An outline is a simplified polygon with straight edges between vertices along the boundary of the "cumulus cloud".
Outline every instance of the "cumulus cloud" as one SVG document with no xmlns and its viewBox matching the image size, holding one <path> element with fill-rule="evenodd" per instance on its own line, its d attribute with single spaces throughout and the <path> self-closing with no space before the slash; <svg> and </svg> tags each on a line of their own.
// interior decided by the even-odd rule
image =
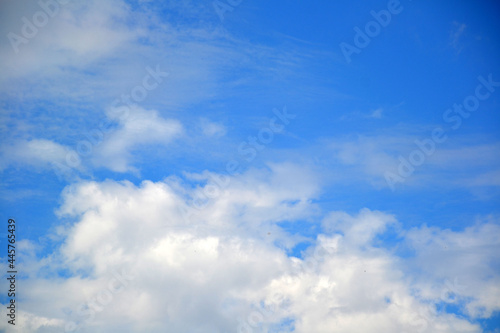
<svg viewBox="0 0 500 333">
<path fill-rule="evenodd" d="M 440 295 L 447 290 L 444 280 L 465 276 L 463 283 L 469 287 L 458 305 L 473 318 L 485 316 L 499 309 L 490 266 L 481 263 L 498 263 L 493 254 L 497 252 L 500 231 L 496 220 L 481 221 L 474 227 L 454 232 L 424 227 L 407 230 L 403 241 L 411 244 L 415 252 L 410 260 L 403 259 L 376 244 L 375 237 L 399 223 L 394 216 L 365 208 L 353 216 L 344 212 L 329 212 L 322 220 L 322 231 L 299 258 L 287 254 L 299 241 L 278 226 L 281 221 L 300 223 L 319 214 L 312 200 L 319 194 L 318 180 L 308 169 L 290 164 L 276 164 L 262 170 L 251 170 L 221 183 L 220 190 L 202 208 L 191 208 L 191 200 L 209 185 L 209 179 L 224 177 L 208 172 L 195 176 L 201 184 L 193 187 L 172 176 L 160 182 L 145 181 L 137 186 L 127 181 L 83 182 L 67 187 L 63 194 L 63 202 L 57 213 L 67 224 L 62 224 L 57 233 L 65 240 L 59 250 L 45 260 L 24 283 L 30 293 L 23 306 L 28 315 L 39 318 L 40 326 L 23 326 L 25 332 L 53 332 L 79 327 L 81 332 L 161 332 L 167 330 L 183 332 L 207 332 L 236 331 L 331 332 L 332 326 L 343 332 L 481 332 L 479 326 L 459 316 L 437 310 L 440 303 L 453 301 Z M 431 257 L 443 243 L 451 248 L 444 257 Z M 59 266 L 70 270 L 69 277 L 55 276 L 53 270 Z"/>
<path fill-rule="evenodd" d="M 500 232 L 499 219 L 490 218 L 479 220 L 473 225 L 460 232 L 439 229 L 435 227 L 414 228 L 407 233 L 406 238 L 417 255 L 411 260 L 421 273 L 419 281 L 422 298 L 447 300 L 455 304 L 465 304 L 463 311 L 473 318 L 487 318 L 500 308 L 500 279 L 497 274 L 495 268 L 498 264 L 497 254 L 500 244 L 497 236 Z"/>
</svg>

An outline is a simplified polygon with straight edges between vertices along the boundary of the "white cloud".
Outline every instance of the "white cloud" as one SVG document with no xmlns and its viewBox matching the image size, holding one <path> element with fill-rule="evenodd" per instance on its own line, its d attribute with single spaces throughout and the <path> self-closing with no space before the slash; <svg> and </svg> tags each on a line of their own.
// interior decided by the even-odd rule
<svg viewBox="0 0 500 333">
<path fill-rule="evenodd" d="M 372 137 L 360 136 L 356 139 L 352 140 L 339 140 L 331 143 L 330 146 L 334 153 L 335 162 L 341 162 L 341 165 L 348 166 L 349 169 L 342 173 L 342 181 L 351 180 L 358 181 L 362 179 L 380 187 L 385 187 L 386 185 L 383 177 L 385 172 L 397 168 L 398 162 L 397 157 L 397 153 L 408 149 L 410 143 L 408 138 Z M 360 173 L 364 176 L 360 178 Z"/>
<path fill-rule="evenodd" d="M 430 135 L 397 135 L 393 136 L 378 135 L 360 136 L 354 139 L 348 139 L 331 140 L 329 146 L 334 152 L 334 162 L 340 162 L 336 166 L 343 175 L 338 181 L 347 182 L 367 182 L 378 188 L 388 187 L 385 177 L 386 172 L 391 172 L 398 176 L 402 158 L 409 166 L 410 155 L 416 152 L 424 156 L 423 163 L 419 165 L 413 165 L 414 171 L 408 176 L 403 178 L 402 186 L 419 187 L 434 186 L 438 184 L 445 186 L 460 187 L 497 186 L 497 175 L 496 170 L 500 164 L 499 144 L 464 143 L 473 139 L 471 138 L 463 138 L 451 146 L 449 141 L 442 143 L 431 142 Z M 424 152 L 423 145 L 428 152 Z"/>
<path fill-rule="evenodd" d="M 181 136 L 184 130 L 180 122 L 173 119 L 166 119 L 160 116 L 156 110 L 145 110 L 137 106 L 128 107 L 122 106 L 108 109 L 107 112 L 108 120 L 119 124 L 116 128 L 111 127 L 105 134 L 100 129 L 96 135 L 91 131 L 86 140 L 79 140 L 75 145 L 75 150 L 50 140 L 42 139 L 22 140 L 10 145 L 3 145 L 0 151 L 3 157 L 0 166 L 0 172 L 11 166 L 31 167 L 36 170 L 51 169 L 58 173 L 69 177 L 73 174 L 66 171 L 85 171 L 88 166 L 88 157 L 94 166 L 107 168 L 119 172 L 138 171 L 133 167 L 134 157 L 134 152 L 149 145 L 168 145 L 173 140 Z"/>
<path fill-rule="evenodd" d="M 66 165 L 68 156 L 75 157 L 79 156 L 72 150 L 62 145 L 46 139 L 33 139 L 31 140 L 23 140 L 11 145 L 4 145 L 1 149 L 2 157 L 0 165 L 0 172 L 11 165 L 20 166 L 29 166 L 39 170 L 52 167 L 53 163 L 57 163 Z M 77 169 L 81 169 L 79 165 L 77 165 Z"/>
<path fill-rule="evenodd" d="M 59 12 L 26 44 L 20 45 L 20 54 L 15 54 L 7 39 L 0 45 L 1 69 L 3 75 L 0 81 L 1 95 L 12 105 L 24 105 L 21 118 L 16 110 L 6 112 L 5 122 L 10 124 L 10 137 L 44 137 L 66 145 L 69 138 L 79 141 L 83 136 L 78 130 L 97 128 L 96 118 L 116 99 L 142 83 L 147 72 L 146 67 L 159 67 L 170 74 L 140 102 L 143 108 L 158 110 L 160 115 L 172 114 L 186 125 L 196 122 L 189 119 L 192 106 L 198 108 L 202 102 L 238 97 L 248 92 L 245 87 L 255 85 L 272 93 L 260 95 L 259 102 L 267 105 L 283 98 L 289 101 L 299 95 L 283 95 L 281 87 L 300 82 L 315 96 L 318 90 L 309 82 L 316 82 L 308 66 L 312 60 L 311 53 L 325 58 L 327 56 L 302 45 L 300 51 L 285 43 L 278 49 L 237 39 L 220 26 L 212 5 L 191 1 L 132 4 L 121 0 L 101 1 L 75 1 L 59 7 Z M 22 26 L 22 16 L 30 17 L 41 10 L 37 2 L 11 2 L 0 13 L 0 33 L 5 36 L 9 31 L 19 32 Z M 222 136 L 227 130 L 221 122 L 212 118 L 201 125 L 200 132 L 208 136 Z M 123 158 L 115 163 L 96 160 L 97 165 L 106 166 L 108 162 L 114 170 L 132 170 Z M 226 119 L 236 105 L 216 102 L 213 106 Z M 178 19 L 173 13 L 180 13 L 179 17 L 193 17 L 188 20 Z M 332 94 L 330 90 L 321 89 L 323 96 Z M 243 77 L 238 75 L 242 71 L 252 74 Z M 160 13 L 171 12 L 167 17 Z"/>
<path fill-rule="evenodd" d="M 473 187 L 482 186 L 500 186 L 500 170 L 492 170 L 494 171 L 484 173 L 477 176 L 472 179 L 468 180 L 465 184 L 467 186 Z"/>
<path fill-rule="evenodd" d="M 386 214 L 378 212 L 373 212 L 367 209 L 362 209 L 358 216 L 353 217 L 344 212 L 334 212 L 329 214 L 323 222 L 324 229 L 329 232 L 339 232 L 345 235 L 343 240 L 353 245 L 362 246 L 360 245 L 370 244 L 371 240 L 378 234 L 383 233 L 387 226 L 396 222 L 395 218 Z"/>
<path fill-rule="evenodd" d="M 498 265 L 498 251 L 500 247 L 500 242 L 498 238 L 500 231 L 499 219 L 491 218 L 477 221 L 475 225 L 468 227 L 462 232 L 424 227 L 410 230 L 405 237 L 418 254 L 413 260 L 416 267 L 418 267 L 422 274 L 419 278 L 421 284 L 422 298 L 439 299 L 437 298 L 453 299 L 453 303 L 468 300 L 465 310 L 470 316 L 478 318 L 491 316 L 492 312 L 500 310 L 500 280 L 495 269 Z"/>
<path fill-rule="evenodd" d="M 218 137 L 222 136 L 226 134 L 226 129 L 224 125 L 220 123 L 214 122 L 211 121 L 205 118 L 200 119 L 200 124 L 201 130 L 203 134 L 204 135 L 208 137 Z"/>
<path fill-rule="evenodd" d="M 405 233 L 406 241 L 414 246 L 416 253 L 413 259 L 405 260 L 374 244 L 373 239 L 387 228 L 398 224 L 394 216 L 364 208 L 355 216 L 340 212 L 332 212 L 323 220 L 324 234 L 320 234 L 301 259 L 286 256 L 286 251 L 298 241 L 275 225 L 281 221 L 302 222 L 319 214 L 311 200 L 317 196 L 319 180 L 309 170 L 289 164 L 275 164 L 264 170 L 253 170 L 232 178 L 204 209 L 197 211 L 188 220 L 182 215 L 190 199 L 209 185 L 193 188 L 172 177 L 157 183 L 145 181 L 139 187 L 127 182 L 84 182 L 68 187 L 63 194 L 63 203 L 58 212 L 60 218 L 75 220 L 60 231 L 65 238 L 64 245 L 23 283 L 31 291 L 24 303 L 25 311 L 59 326 L 57 330 L 48 325 L 44 328 L 47 333 L 62 330 L 61 320 L 83 324 L 81 332 L 161 332 L 167 329 L 182 332 L 206 332 L 237 331 L 239 325 L 250 325 L 257 318 L 266 327 L 283 325 L 282 331 L 290 331 L 284 325 L 292 320 L 296 332 L 330 332 L 333 326 L 344 332 L 480 332 L 480 327 L 452 314 L 440 313 L 435 307 L 446 288 L 445 280 L 460 276 L 468 287 L 464 305 L 470 315 L 474 317 L 486 315 L 500 308 L 494 285 L 496 278 L 487 262 L 494 265 L 500 231 L 496 220 L 480 221 L 476 226 L 460 232 L 424 228 L 416 228 Z M 64 278 L 51 276 L 58 267 L 70 269 L 76 277 Z M 116 278 L 123 268 L 131 275 L 120 290 Z M 448 244 L 450 251 L 442 258 L 438 249 L 441 244 Z M 199 180 L 222 176 L 207 173 L 193 177 Z M 36 332 L 36 328 L 30 327 L 25 332 Z"/>
<path fill-rule="evenodd" d="M 36 2 L 11 2 L 2 16 L 9 15 L 1 27 L 2 36 L 13 33 L 25 39 L 26 43 L 7 42 L 0 47 L 0 52 L 5 66 L 2 79 L 42 73 L 45 75 L 59 73 L 62 68 L 75 66 L 79 67 L 103 56 L 108 55 L 124 44 L 133 41 L 141 35 L 141 30 L 127 25 L 126 23 L 130 12 L 127 5 L 121 0 L 103 1 L 70 1 L 66 4 L 61 4 L 57 1 L 53 1 L 50 7 L 53 15 L 47 15 L 44 9 Z M 23 34 L 25 23 L 22 19 L 24 17 L 33 24 L 33 17 L 40 14 L 48 17 L 47 23 L 38 27 L 34 25 L 35 31 L 29 35 Z M 44 3 L 50 3 L 50 1 L 40 1 Z"/>
<path fill-rule="evenodd" d="M 379 108 L 375 110 L 368 116 L 371 118 L 381 119 L 382 117 L 383 109 L 381 108 Z"/>
<path fill-rule="evenodd" d="M 104 136 L 101 144 L 95 150 L 95 154 L 91 157 L 96 166 L 103 166 L 115 171 L 120 172 L 135 171 L 131 164 L 134 150 L 141 146 L 154 144 L 165 145 L 169 144 L 172 140 L 179 137 L 183 132 L 183 128 L 179 121 L 171 119 L 165 119 L 159 115 L 157 111 L 153 110 L 145 110 L 137 106 L 130 107 L 125 106 L 110 108 L 107 112 L 108 118 L 119 122 L 119 127 L 110 131 L 110 133 Z"/>
</svg>

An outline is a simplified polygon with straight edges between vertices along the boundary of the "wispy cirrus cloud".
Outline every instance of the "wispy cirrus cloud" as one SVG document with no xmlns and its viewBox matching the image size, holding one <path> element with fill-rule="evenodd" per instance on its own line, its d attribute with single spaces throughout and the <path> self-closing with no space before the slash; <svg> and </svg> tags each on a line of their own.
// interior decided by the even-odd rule
<svg viewBox="0 0 500 333">
<path fill-rule="evenodd" d="M 200 121 L 200 125 L 202 133 L 206 136 L 209 137 L 218 137 L 222 136 L 226 134 L 226 127 L 222 124 L 221 123 L 213 122 L 203 117 Z"/>
<path fill-rule="evenodd" d="M 416 135 L 408 135 L 392 136 L 377 135 L 373 136 L 360 136 L 355 139 L 348 140 L 344 139 L 332 140 L 330 147 L 335 152 L 334 159 L 350 170 L 344 171 L 344 175 L 352 173 L 352 180 L 358 179 L 357 175 L 362 172 L 365 176 L 364 180 L 378 187 L 386 187 L 384 175 L 388 172 L 399 173 L 398 168 L 406 168 L 409 163 L 405 164 L 404 160 L 408 161 L 410 153 L 418 149 L 430 150 L 430 154 L 422 165 L 415 169 L 412 173 L 401 185 L 413 187 L 420 187 L 433 186 L 438 183 L 448 187 L 457 187 L 494 186 L 497 182 L 495 177 L 491 178 L 490 182 L 480 180 L 485 178 L 487 174 L 494 176 L 499 163 L 499 150 L 498 143 L 466 143 L 468 139 L 462 138 L 459 145 L 448 145 L 440 146 L 434 143 L 434 149 L 430 146 L 428 141 Z M 441 173 L 446 169 L 446 174 Z"/>
<path fill-rule="evenodd" d="M 3 170 L 10 166 L 21 167 L 30 167 L 39 170 L 46 169 L 50 169 L 53 163 L 66 163 L 67 154 L 74 152 L 70 148 L 49 140 L 43 139 L 33 139 L 31 140 L 19 141 L 10 145 L 4 145 L 0 151 L 2 156 L 2 162 L 0 165 L 0 170 Z"/>
<path fill-rule="evenodd" d="M 455 22 L 453 22 L 453 27 L 450 33 L 450 43 L 449 41 L 450 46 L 454 48 L 457 54 L 460 54 L 463 48 L 463 46 L 461 40 L 462 35 L 464 34 L 467 27 L 467 25 L 463 23 Z"/>
</svg>

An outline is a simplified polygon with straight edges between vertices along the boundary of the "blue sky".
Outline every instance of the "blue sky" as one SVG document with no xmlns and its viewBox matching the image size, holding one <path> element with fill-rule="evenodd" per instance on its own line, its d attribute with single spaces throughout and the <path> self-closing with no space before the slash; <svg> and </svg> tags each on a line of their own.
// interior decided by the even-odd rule
<svg viewBox="0 0 500 333">
<path fill-rule="evenodd" d="M 248 332 L 473 332 L 500 332 L 500 243 L 500 81 L 498 4 L 494 1 L 471 2 L 461 1 L 278 1 L 72 1 L 5 1 L 0 6 L 1 56 L 0 103 L 0 188 L 2 220 L 16 218 L 20 287 L 18 327 L 22 332 Z M 133 277 L 118 290 L 116 274 L 125 270 Z M 14 331 L 4 319 L 0 330 Z M 2 292 L 2 305 L 9 300 Z"/>
</svg>

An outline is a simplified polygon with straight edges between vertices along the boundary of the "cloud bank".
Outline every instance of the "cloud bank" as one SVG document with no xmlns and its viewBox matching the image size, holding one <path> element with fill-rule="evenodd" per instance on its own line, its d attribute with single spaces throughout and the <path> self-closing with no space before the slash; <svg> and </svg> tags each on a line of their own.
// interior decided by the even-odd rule
<svg viewBox="0 0 500 333">
<path fill-rule="evenodd" d="M 126 181 L 82 182 L 66 188 L 58 215 L 68 223 L 57 230 L 64 244 L 53 254 L 40 260 L 32 257 L 25 264 L 35 263 L 24 286 L 31 292 L 22 299 L 23 318 L 34 318 L 19 323 L 24 332 L 57 332 L 79 328 L 81 332 L 157 332 L 172 331 L 195 332 L 329 332 L 333 329 L 344 332 L 482 332 L 474 321 L 500 309 L 498 279 L 492 275 L 491 265 L 498 265 L 500 227 L 494 218 L 476 221 L 476 225 L 459 232 L 423 226 L 404 231 L 395 217 L 386 213 L 364 209 L 353 215 L 343 212 L 319 212 L 312 201 L 318 194 L 319 187 L 310 171 L 303 167 L 274 165 L 268 169 L 256 170 L 234 177 L 221 194 L 215 197 L 202 209 L 190 208 L 190 200 L 206 183 L 197 188 L 189 187 L 176 177 L 157 182 L 145 181 L 136 186 Z M 321 230 L 317 236 L 307 240 L 310 245 L 298 256 L 291 256 L 289 251 L 304 240 L 280 227 L 280 222 L 311 223 L 319 218 Z M 398 245 L 409 249 L 410 255 L 400 257 L 393 249 L 380 246 L 376 239 L 390 229 L 400 230 Z M 443 305 L 457 306 L 466 317 L 441 310 Z M 50 270 L 49 266 L 66 270 L 64 278 Z M 289 170 L 308 180 L 296 183 Z M 193 209 L 189 224 L 183 214 Z"/>
</svg>

